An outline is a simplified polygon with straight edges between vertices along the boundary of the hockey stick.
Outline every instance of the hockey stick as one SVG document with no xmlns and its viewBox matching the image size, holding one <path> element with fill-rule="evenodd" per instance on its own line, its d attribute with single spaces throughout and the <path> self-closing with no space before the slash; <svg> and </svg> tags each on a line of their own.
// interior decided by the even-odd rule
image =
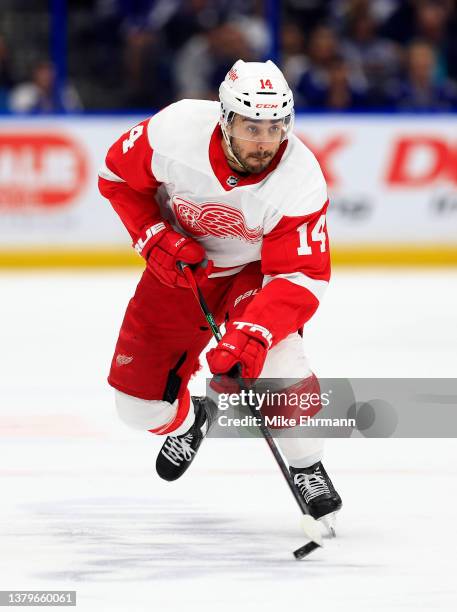
<svg viewBox="0 0 457 612">
<path fill-rule="evenodd" d="M 306 535 L 311 541 L 300 548 L 294 551 L 294 555 L 297 560 L 302 559 L 314 550 L 323 545 L 322 537 L 319 526 L 316 520 L 310 516 L 299 493 L 294 486 L 292 478 L 285 462 L 269 429 L 265 424 L 263 417 L 257 410 L 255 406 L 250 403 L 248 405 L 257 425 L 269 447 L 303 515 L 303 528 Z M 178 266 L 186 278 L 193 293 L 198 302 L 215 338 L 218 342 L 222 339 L 222 335 L 218 326 L 209 308 L 189 266 L 182 262 L 178 262 Z M 239 366 L 233 376 L 242 390 L 248 390 L 241 376 Z"/>
</svg>

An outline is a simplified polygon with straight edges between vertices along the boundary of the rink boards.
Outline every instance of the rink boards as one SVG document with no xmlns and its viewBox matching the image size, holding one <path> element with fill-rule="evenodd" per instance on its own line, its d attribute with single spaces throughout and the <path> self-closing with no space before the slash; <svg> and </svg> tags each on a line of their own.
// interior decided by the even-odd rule
<svg viewBox="0 0 457 612">
<path fill-rule="evenodd" d="M 299 115 L 296 120 L 295 132 L 316 154 L 328 183 L 331 203 L 328 219 L 334 262 L 353 265 L 398 264 L 457 264 L 457 144 L 453 136 L 454 117 L 450 115 L 336 115 Z M 0 265 L 11 267 L 30 266 L 86 266 L 141 265 L 141 261 L 131 250 L 129 237 L 116 215 L 97 191 L 97 172 L 111 143 L 124 131 L 143 118 L 138 116 L 82 116 L 78 117 L 1 118 L 0 144 Z"/>
</svg>

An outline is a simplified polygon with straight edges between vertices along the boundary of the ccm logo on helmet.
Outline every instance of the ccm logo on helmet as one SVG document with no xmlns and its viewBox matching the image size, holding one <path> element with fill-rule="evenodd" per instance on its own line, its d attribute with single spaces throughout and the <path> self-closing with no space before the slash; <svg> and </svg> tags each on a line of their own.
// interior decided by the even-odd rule
<svg viewBox="0 0 457 612">
<path fill-rule="evenodd" d="M 256 104 L 256 108 L 263 108 L 265 109 L 278 108 L 278 105 L 276 104 Z"/>
</svg>

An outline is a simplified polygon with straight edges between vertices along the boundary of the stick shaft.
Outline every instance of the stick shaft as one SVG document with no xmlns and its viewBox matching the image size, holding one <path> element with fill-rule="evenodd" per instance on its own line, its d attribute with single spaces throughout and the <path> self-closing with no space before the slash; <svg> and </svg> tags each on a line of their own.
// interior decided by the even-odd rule
<svg viewBox="0 0 457 612">
<path fill-rule="evenodd" d="M 207 305 L 203 295 L 195 280 L 195 279 L 191 270 L 188 266 L 181 264 L 180 263 L 180 267 L 187 280 L 194 295 L 195 296 L 208 323 L 209 324 L 213 334 L 217 341 L 220 341 L 222 337 L 220 330 L 212 314 Z"/>
<path fill-rule="evenodd" d="M 262 414 L 250 403 L 249 408 L 252 415 L 256 418 L 256 422 L 260 417 L 260 423 L 258 426 L 274 457 L 299 507 L 303 514 L 308 514 L 303 500 L 295 487 L 291 476 L 287 466 L 276 443 L 264 421 Z M 180 266 L 182 271 L 189 283 L 191 289 L 199 304 L 216 340 L 219 341 L 222 337 L 220 330 L 212 314 L 207 305 L 203 295 L 195 280 L 192 271 L 188 266 L 181 264 Z M 238 380 L 242 389 L 246 390 L 246 386 L 240 375 Z"/>
</svg>

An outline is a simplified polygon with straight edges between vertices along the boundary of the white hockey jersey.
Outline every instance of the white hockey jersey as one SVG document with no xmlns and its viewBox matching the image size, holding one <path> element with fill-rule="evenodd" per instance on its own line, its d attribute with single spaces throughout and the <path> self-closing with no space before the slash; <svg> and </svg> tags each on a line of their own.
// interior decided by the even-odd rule
<svg viewBox="0 0 457 612">
<path fill-rule="evenodd" d="M 105 165 L 100 171 L 99 189 L 110 201 L 129 231 L 135 243 L 145 230 L 161 218 L 169 221 L 176 230 L 197 240 L 204 248 L 216 267 L 213 275 L 225 275 L 238 272 L 247 263 L 260 260 L 266 284 L 282 278 L 281 291 L 291 295 L 293 300 L 313 302 L 315 308 L 330 278 L 330 259 L 325 217 L 328 201 L 325 181 L 318 163 L 311 151 L 293 134 L 284 142 L 266 170 L 259 174 L 240 175 L 229 167 L 222 148 L 222 134 L 218 124 L 219 103 L 197 100 L 183 100 L 167 107 L 152 117 L 140 123 L 119 138 L 109 150 Z M 301 289 L 302 294 L 292 290 L 289 284 Z"/>
</svg>

